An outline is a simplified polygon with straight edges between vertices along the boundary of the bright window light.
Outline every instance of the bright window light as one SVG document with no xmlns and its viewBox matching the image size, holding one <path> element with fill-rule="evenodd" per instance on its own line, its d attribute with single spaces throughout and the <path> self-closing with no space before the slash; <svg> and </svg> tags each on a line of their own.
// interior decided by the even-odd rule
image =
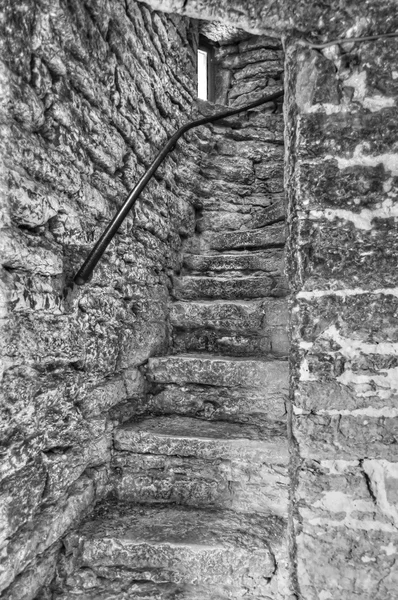
<svg viewBox="0 0 398 600">
<path fill-rule="evenodd" d="M 198 99 L 208 100 L 207 79 L 207 52 L 202 50 L 198 50 Z"/>
</svg>

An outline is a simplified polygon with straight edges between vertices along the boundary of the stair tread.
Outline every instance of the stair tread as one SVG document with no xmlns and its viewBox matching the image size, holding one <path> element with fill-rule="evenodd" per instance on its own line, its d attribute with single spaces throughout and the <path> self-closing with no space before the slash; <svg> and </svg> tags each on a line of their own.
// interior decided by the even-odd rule
<svg viewBox="0 0 398 600">
<path fill-rule="evenodd" d="M 250 357 L 234 357 L 226 355 L 202 354 L 194 354 L 183 353 L 185 354 L 179 354 L 148 358 L 148 364 L 156 362 L 173 361 L 177 360 L 190 361 L 196 360 L 201 361 L 216 362 L 235 363 L 253 363 L 265 365 L 273 365 L 279 363 L 287 363 L 285 361 L 268 357 L 260 357 L 256 358 Z"/>
<path fill-rule="evenodd" d="M 282 395 L 287 392 L 288 378 L 288 366 L 287 361 L 267 358 L 255 359 L 251 357 L 236 357 L 217 355 L 204 354 L 188 354 L 170 355 L 166 357 L 149 358 L 147 374 L 150 380 L 161 383 L 198 383 L 216 386 L 241 387 L 262 387 L 265 395 L 271 393 Z"/>
<path fill-rule="evenodd" d="M 176 547 L 223 548 L 261 549 L 268 550 L 270 542 L 278 543 L 285 525 L 284 519 L 273 515 L 258 515 L 239 513 L 233 511 L 200 509 L 171 505 L 152 506 L 134 505 L 104 501 L 98 506 L 93 514 L 81 524 L 77 532 L 71 535 L 93 540 L 100 539 L 112 539 L 124 540 L 134 547 L 141 544 L 158 546 L 163 544 Z"/>
<path fill-rule="evenodd" d="M 208 440 L 213 440 L 222 442 L 235 441 L 242 441 L 246 442 L 253 441 L 266 445 L 268 441 L 263 439 L 264 431 L 258 427 L 252 425 L 222 421 L 212 421 L 197 419 L 192 417 L 178 416 L 171 416 L 148 417 L 125 424 L 118 428 L 115 432 L 116 439 L 121 432 L 128 433 L 146 433 L 166 438 L 169 437 L 174 438 Z M 279 437 L 285 438 L 287 434 L 284 430 L 285 425 L 278 425 L 270 422 L 269 433 Z"/>
<path fill-rule="evenodd" d="M 83 597 L 80 586 L 73 590 L 67 591 L 55 596 L 53 600 L 133 600 L 174 600 L 228 600 L 228 596 L 215 591 L 213 586 L 206 588 L 201 586 L 187 585 L 181 585 L 170 583 L 158 583 L 144 580 L 140 581 L 134 580 L 130 581 L 127 572 L 123 578 L 122 588 L 113 581 L 107 581 L 102 578 L 93 589 L 85 589 Z M 245 600 L 254 600 L 254 597 L 248 598 L 245 595 Z"/>
</svg>

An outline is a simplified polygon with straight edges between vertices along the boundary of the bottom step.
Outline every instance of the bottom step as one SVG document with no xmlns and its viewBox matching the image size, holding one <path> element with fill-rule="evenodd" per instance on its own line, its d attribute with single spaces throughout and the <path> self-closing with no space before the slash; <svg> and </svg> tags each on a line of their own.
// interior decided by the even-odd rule
<svg viewBox="0 0 398 600">
<path fill-rule="evenodd" d="M 116 586 L 130 579 L 132 585 L 145 584 L 141 591 L 131 591 L 133 598 L 185 599 L 208 600 L 207 590 L 211 590 L 213 600 L 249 598 L 258 599 L 265 597 L 275 598 L 273 576 L 286 562 L 284 546 L 286 524 L 284 519 L 273 516 L 243 515 L 228 511 L 191 510 L 184 507 L 141 507 L 106 502 L 99 506 L 95 513 L 82 524 L 77 531 L 68 535 L 64 541 L 67 553 L 80 573 L 91 573 L 92 585 L 97 581 L 107 585 L 107 589 L 96 588 L 97 597 L 89 594 L 95 593 L 88 580 L 83 584 L 79 594 L 88 593 L 87 598 L 112 598 L 108 591 L 111 581 Z M 73 598 L 78 592 L 74 584 L 68 598 Z M 118 598 L 123 598 L 124 591 L 121 587 Z M 159 589 L 155 586 L 150 592 L 150 584 L 156 584 Z M 198 592 L 190 591 L 192 585 Z"/>
<path fill-rule="evenodd" d="M 99 578 L 90 570 L 79 570 L 70 581 L 72 585 L 70 590 L 53 596 L 54 600 L 229 600 L 227 596 L 216 593 L 212 587 L 207 589 L 197 586 L 183 586 L 167 583 L 156 583 L 149 581 L 136 581 L 134 573 L 124 572 L 118 579 L 111 581 Z M 258 600 L 250 598 L 245 596 L 245 600 Z"/>
</svg>

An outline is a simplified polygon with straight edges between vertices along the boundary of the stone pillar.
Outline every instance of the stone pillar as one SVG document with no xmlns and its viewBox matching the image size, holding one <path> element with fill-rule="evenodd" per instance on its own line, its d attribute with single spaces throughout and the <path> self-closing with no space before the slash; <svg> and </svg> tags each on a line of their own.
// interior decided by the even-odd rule
<svg viewBox="0 0 398 600">
<path fill-rule="evenodd" d="M 396 103 L 398 80 L 396 65 L 398 40 L 390 39 L 328 47 L 322 53 L 299 45 L 286 44 L 286 95 L 287 189 L 289 201 L 290 248 L 289 252 L 290 280 L 294 297 L 291 313 L 292 412 L 291 417 L 292 485 L 292 557 L 297 566 L 295 573 L 297 597 L 307 600 L 384 600 L 396 597 L 398 586 L 397 554 L 398 550 L 398 358 L 397 215 L 398 156 L 397 149 L 398 117 Z"/>
</svg>

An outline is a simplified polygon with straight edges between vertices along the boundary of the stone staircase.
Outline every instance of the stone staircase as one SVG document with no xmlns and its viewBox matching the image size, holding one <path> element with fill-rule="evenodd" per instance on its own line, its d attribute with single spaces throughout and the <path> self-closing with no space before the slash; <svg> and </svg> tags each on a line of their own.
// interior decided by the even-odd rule
<svg viewBox="0 0 398 600">
<path fill-rule="evenodd" d="M 79 528 L 65 539 L 64 589 L 55 597 L 59 600 L 85 599 L 90 600 L 132 599 L 149 600 L 280 600 L 288 598 L 286 568 L 287 469 L 288 457 L 285 410 L 285 401 L 288 389 L 286 283 L 283 273 L 283 247 L 285 239 L 281 195 L 256 211 L 255 227 L 246 214 L 251 201 L 250 194 L 244 201 L 246 213 L 234 212 L 233 230 L 221 230 L 227 216 L 225 212 L 204 209 L 198 214 L 197 233 L 186 244 L 182 270 L 175 278 L 170 316 L 173 343 L 169 355 L 149 359 L 146 369 L 150 392 L 145 414 L 123 424 L 115 431 L 112 470 L 112 493 Z M 225 175 L 220 170 L 212 190 L 223 193 L 231 168 L 226 159 Z"/>
</svg>

